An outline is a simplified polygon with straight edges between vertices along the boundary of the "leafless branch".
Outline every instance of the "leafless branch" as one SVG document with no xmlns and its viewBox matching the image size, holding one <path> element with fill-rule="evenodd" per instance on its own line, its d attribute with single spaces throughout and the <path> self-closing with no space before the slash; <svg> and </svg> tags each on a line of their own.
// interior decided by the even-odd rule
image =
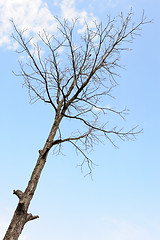
<svg viewBox="0 0 160 240">
<path fill-rule="evenodd" d="M 59 136 L 57 140 L 50 138 L 50 147 L 58 145 L 60 149 L 64 142 L 70 142 L 85 158 L 84 162 L 87 162 L 90 173 L 93 163 L 87 156 L 85 152 L 93 148 L 94 144 L 101 141 L 102 135 L 106 138 L 116 147 L 115 143 L 112 136 L 116 136 L 122 140 L 134 140 L 137 135 L 142 132 L 136 128 L 125 131 L 120 127 L 114 126 L 108 130 L 108 121 L 104 121 L 108 113 L 113 114 L 125 119 L 128 109 L 118 110 L 114 107 L 110 107 L 106 100 L 107 97 L 114 97 L 111 93 L 112 89 L 118 84 L 117 79 L 119 75 L 118 68 L 124 68 L 120 63 L 120 58 L 121 52 L 130 50 L 129 45 L 139 34 L 142 26 L 149 22 L 143 13 L 139 22 L 135 24 L 132 19 L 134 15 L 132 9 L 125 18 L 122 13 L 117 17 L 112 19 L 108 16 L 106 24 L 99 23 L 94 20 L 94 27 L 90 28 L 87 22 L 85 30 L 81 35 L 77 33 L 78 23 L 78 19 L 72 21 L 71 23 L 65 20 L 63 21 L 56 17 L 58 26 L 56 34 L 50 35 L 44 30 L 42 33 L 38 33 L 39 42 L 34 43 L 34 37 L 25 38 L 25 34 L 26 30 L 19 30 L 12 20 L 15 32 L 12 36 L 15 41 L 19 43 L 20 48 L 16 51 L 22 54 L 26 53 L 28 58 L 26 63 L 20 62 L 20 72 L 15 75 L 23 77 L 25 86 L 27 87 L 32 102 L 39 100 L 51 105 L 55 111 L 55 119 L 54 126 L 59 119 L 64 121 L 69 119 L 75 123 L 74 129 L 69 136 L 63 137 L 61 133 L 61 128 L 59 125 Z M 80 145 L 85 146 L 82 151 Z"/>
</svg>

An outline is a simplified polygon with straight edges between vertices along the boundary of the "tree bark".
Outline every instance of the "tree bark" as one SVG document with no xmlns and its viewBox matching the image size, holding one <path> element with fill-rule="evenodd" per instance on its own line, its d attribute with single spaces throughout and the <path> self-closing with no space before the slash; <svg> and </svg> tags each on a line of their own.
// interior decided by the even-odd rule
<svg viewBox="0 0 160 240">
<path fill-rule="evenodd" d="M 57 115 L 56 114 L 55 120 L 45 144 L 43 149 L 39 151 L 39 156 L 37 162 L 33 171 L 27 187 L 24 192 L 24 193 L 20 190 L 13 191 L 13 195 L 14 194 L 19 198 L 19 202 L 15 211 L 13 217 L 6 233 L 3 239 L 4 240 L 17 240 L 19 237 L 25 225 L 28 221 L 33 220 L 39 217 L 40 216 L 34 216 L 30 213 L 28 213 L 28 209 L 31 201 L 35 192 L 41 173 L 45 165 L 48 153 L 54 144 L 53 140 L 55 136 L 61 120 L 63 118 Z"/>
</svg>

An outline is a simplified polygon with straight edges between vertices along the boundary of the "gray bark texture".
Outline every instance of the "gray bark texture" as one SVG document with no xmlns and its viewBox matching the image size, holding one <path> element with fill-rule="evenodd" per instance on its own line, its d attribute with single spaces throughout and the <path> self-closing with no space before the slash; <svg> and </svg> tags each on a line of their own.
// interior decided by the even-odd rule
<svg viewBox="0 0 160 240">
<path fill-rule="evenodd" d="M 58 128 L 61 118 L 62 117 L 56 117 L 53 125 L 47 140 L 44 146 L 43 150 L 39 150 L 39 156 L 37 162 L 33 171 L 27 187 L 24 192 L 24 193 L 20 190 L 13 191 L 13 195 L 14 194 L 19 198 L 19 202 L 15 211 L 13 217 L 6 233 L 3 239 L 4 240 L 17 240 L 19 237 L 25 225 L 28 221 L 33 220 L 37 218 L 39 218 L 39 216 L 34 216 L 30 213 L 28 213 L 28 209 L 31 201 L 36 189 L 42 171 L 45 165 L 47 156 L 49 151 L 52 147 L 54 144 L 53 140 Z"/>
</svg>

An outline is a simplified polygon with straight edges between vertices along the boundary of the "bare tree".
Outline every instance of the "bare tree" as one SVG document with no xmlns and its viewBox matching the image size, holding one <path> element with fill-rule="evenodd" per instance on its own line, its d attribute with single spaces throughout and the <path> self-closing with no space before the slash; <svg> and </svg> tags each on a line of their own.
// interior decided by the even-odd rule
<svg viewBox="0 0 160 240">
<path fill-rule="evenodd" d="M 133 14 L 131 10 L 125 18 L 122 14 L 112 20 L 109 16 L 105 25 L 101 23 L 94 22 L 94 26 L 90 27 L 86 22 L 85 27 L 81 33 L 77 33 L 78 29 L 78 19 L 69 22 L 65 20 L 62 21 L 56 18 L 57 24 L 57 31 L 55 35 L 50 35 L 44 31 L 38 34 L 39 39 L 35 44 L 33 37 L 28 40 L 25 36 L 25 30 L 19 30 L 12 20 L 15 32 L 12 37 L 19 45 L 21 49 L 19 53 L 27 55 L 27 62 L 20 62 L 20 71 L 17 75 L 23 78 L 24 84 L 28 90 L 31 102 L 33 103 L 41 99 L 44 103 L 49 104 L 53 107 L 53 124 L 47 139 L 42 150 L 39 150 L 39 155 L 38 159 L 27 186 L 24 192 L 20 190 L 14 190 L 13 193 L 20 199 L 15 212 L 5 236 L 3 240 L 17 240 L 22 231 L 25 224 L 29 221 L 38 218 L 27 211 L 36 189 L 40 176 L 45 164 L 49 152 L 53 147 L 57 147 L 59 152 L 65 142 L 72 144 L 75 149 L 83 155 L 84 160 L 81 167 L 87 163 L 90 175 L 94 164 L 88 156 L 87 152 L 92 149 L 97 142 L 103 141 L 103 137 L 110 141 L 116 147 L 113 138 L 114 135 L 123 140 L 133 140 L 140 131 L 135 128 L 126 131 L 116 125 L 110 128 L 106 119 L 109 113 L 119 116 L 124 119 L 128 109 L 120 110 L 113 108 L 107 107 L 106 98 L 112 96 L 111 90 L 117 85 L 115 77 L 117 76 L 117 69 L 122 67 L 120 64 L 120 52 L 129 50 L 127 44 L 133 42 L 135 36 L 139 34 L 140 27 L 148 22 L 143 14 L 141 19 L 137 24 L 133 24 L 132 19 Z M 66 136 L 61 131 L 61 121 L 69 120 L 78 126 L 73 130 L 71 129 L 70 135 Z"/>
</svg>

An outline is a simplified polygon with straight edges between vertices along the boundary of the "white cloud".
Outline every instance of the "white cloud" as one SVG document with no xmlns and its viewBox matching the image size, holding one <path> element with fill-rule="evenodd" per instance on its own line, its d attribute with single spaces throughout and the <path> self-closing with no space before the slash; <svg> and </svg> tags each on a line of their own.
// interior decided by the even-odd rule
<svg viewBox="0 0 160 240">
<path fill-rule="evenodd" d="M 50 11 L 46 2 L 42 0 L 36 0 L 32 1 L 28 0 L 7 0 L 3 1 L 1 0 L 0 3 L 0 46 L 6 46 L 9 48 L 15 48 L 12 41 L 11 42 L 10 36 L 13 30 L 11 22 L 8 20 L 13 19 L 16 25 L 21 29 L 28 29 L 28 32 L 37 33 L 45 29 L 45 31 L 49 33 L 53 33 L 56 29 L 57 25 L 55 21 L 54 16 L 51 11 Z M 79 18 L 79 24 L 82 26 L 80 31 L 84 31 L 83 27 L 86 20 L 91 28 L 93 22 L 96 18 L 92 13 L 88 13 L 84 10 L 80 11 L 77 10 L 75 4 L 75 0 L 64 0 L 60 1 L 54 0 L 53 2 L 54 6 L 60 10 L 59 16 L 63 19 L 64 18 L 68 20 Z"/>
<path fill-rule="evenodd" d="M 11 47 L 10 35 L 12 31 L 12 25 L 10 21 L 8 20 L 13 19 L 16 24 L 17 24 L 19 28 L 23 29 L 27 29 L 33 32 L 34 33 L 36 33 L 44 29 L 48 32 L 54 31 L 56 27 L 56 26 L 53 15 L 52 14 L 48 8 L 47 4 L 42 2 L 42 0 L 36 0 L 32 1 L 28 0 L 13 0 L 15 1 L 10 0 L 0 1 L 0 46 L 6 45 L 9 47 Z"/>
<path fill-rule="evenodd" d="M 78 32 L 80 33 L 84 32 L 85 28 L 84 24 L 85 24 L 86 21 L 89 27 L 94 27 L 94 21 L 98 21 L 98 19 L 97 17 L 92 14 L 94 13 L 88 13 L 88 12 L 84 10 L 80 11 L 76 10 L 75 1 L 76 0 L 62 0 L 61 4 L 60 2 L 61 14 L 62 18 L 69 20 L 75 19 L 78 18 L 79 22 L 79 23 L 82 27 L 81 28 Z"/>
<path fill-rule="evenodd" d="M 74 0 L 62 0 L 62 3 L 61 1 L 60 6 L 62 13 L 61 13 L 63 18 L 70 20 L 73 19 L 77 18 L 79 14 L 76 10 L 75 7 Z"/>
</svg>

